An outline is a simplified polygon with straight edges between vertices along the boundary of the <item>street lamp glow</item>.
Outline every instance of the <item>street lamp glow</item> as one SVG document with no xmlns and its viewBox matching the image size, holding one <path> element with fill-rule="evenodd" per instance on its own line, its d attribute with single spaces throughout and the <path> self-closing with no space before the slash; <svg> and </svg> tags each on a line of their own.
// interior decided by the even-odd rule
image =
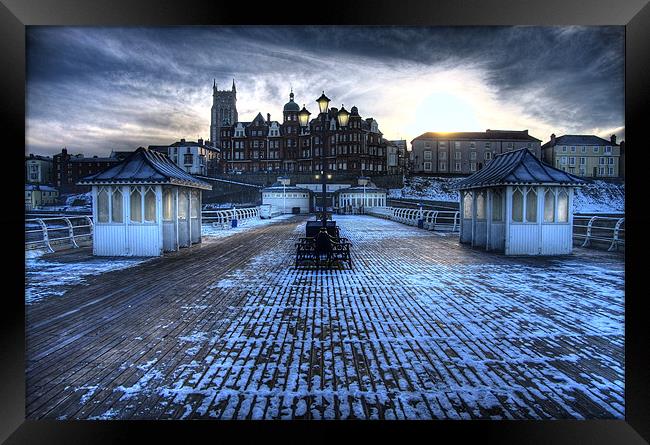
<svg viewBox="0 0 650 445">
<path fill-rule="evenodd" d="M 347 110 L 346 111 L 343 105 L 342 106 L 337 115 L 338 122 L 341 127 L 346 127 L 348 123 L 350 114 Z"/>
<path fill-rule="evenodd" d="M 298 114 L 299 122 L 301 127 L 306 127 L 308 123 L 310 114 L 312 114 L 305 108 L 304 104 L 303 107 Z"/>
<path fill-rule="evenodd" d="M 320 111 L 320 113 L 324 113 L 327 112 L 328 108 L 328 103 L 329 105 L 330 99 L 324 94 L 324 90 L 322 94 L 317 100 L 316 100 L 318 104 Z"/>
</svg>

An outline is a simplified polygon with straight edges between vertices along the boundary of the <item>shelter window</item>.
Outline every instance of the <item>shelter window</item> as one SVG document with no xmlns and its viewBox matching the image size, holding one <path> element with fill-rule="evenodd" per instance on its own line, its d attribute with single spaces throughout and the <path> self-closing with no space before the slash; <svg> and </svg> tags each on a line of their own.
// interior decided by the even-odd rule
<svg viewBox="0 0 650 445">
<path fill-rule="evenodd" d="M 526 222 L 533 223 L 537 222 L 537 193 L 535 188 L 531 187 L 527 189 L 526 200 Z"/>
<path fill-rule="evenodd" d="M 130 196 L 130 220 L 133 222 L 142 222 L 142 195 L 139 186 L 132 186 Z"/>
<path fill-rule="evenodd" d="M 156 222 L 156 195 L 154 190 L 152 187 L 148 187 L 145 193 L 144 202 L 144 216 L 145 221 L 150 222 Z"/>
<path fill-rule="evenodd" d="M 117 223 L 124 223 L 123 212 L 123 195 L 120 187 L 115 187 L 112 191 L 112 197 L 111 204 L 112 210 L 111 214 L 112 218 L 111 217 L 112 222 Z"/>
<path fill-rule="evenodd" d="M 199 202 L 199 194 L 198 190 L 192 190 L 191 193 L 191 206 L 192 218 L 198 218 L 199 216 L 200 207 Z"/>
<path fill-rule="evenodd" d="M 476 203 L 476 215 L 477 219 L 485 219 L 486 209 L 485 194 L 486 193 L 482 191 L 477 194 Z"/>
<path fill-rule="evenodd" d="M 98 221 L 98 222 L 103 223 L 107 223 L 109 219 L 109 207 L 108 192 L 105 187 L 100 187 L 97 196 Z"/>
<path fill-rule="evenodd" d="M 463 217 L 466 219 L 471 219 L 472 217 L 472 200 L 473 200 L 471 192 L 465 192 L 463 200 Z"/>
<path fill-rule="evenodd" d="M 523 222 L 523 209 L 524 205 L 523 198 L 523 192 L 517 187 L 512 194 L 512 222 Z"/>
<path fill-rule="evenodd" d="M 494 190 L 492 198 L 492 221 L 503 221 L 503 196 L 501 190 Z"/>
<path fill-rule="evenodd" d="M 568 222 L 568 195 L 566 191 L 562 190 L 558 195 L 557 206 L 558 210 L 558 214 L 557 218 L 558 222 Z"/>
<path fill-rule="evenodd" d="M 555 192 L 551 189 L 546 189 L 544 197 L 544 222 L 551 222 L 551 223 L 555 221 Z"/>
<path fill-rule="evenodd" d="M 171 189 L 168 188 L 163 191 L 163 219 L 168 221 L 173 219 L 173 197 Z"/>
<path fill-rule="evenodd" d="M 179 190 L 178 199 L 178 219 L 187 219 L 188 215 L 188 200 L 187 191 Z"/>
</svg>

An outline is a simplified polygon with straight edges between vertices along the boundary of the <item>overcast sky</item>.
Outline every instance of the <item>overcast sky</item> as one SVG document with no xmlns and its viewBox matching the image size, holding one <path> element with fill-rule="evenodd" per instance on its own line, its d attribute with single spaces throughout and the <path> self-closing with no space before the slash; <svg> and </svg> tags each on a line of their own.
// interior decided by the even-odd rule
<svg viewBox="0 0 650 445">
<path fill-rule="evenodd" d="M 180 139 L 209 138 L 213 77 L 221 89 L 228 88 L 236 78 L 239 120 L 250 121 L 259 112 L 279 121 L 292 86 L 298 103 L 316 113 L 315 100 L 323 89 L 332 100 L 331 106 L 357 106 L 362 117 L 375 117 L 385 138 L 410 140 L 425 131 L 482 131 L 489 129 L 527 130 L 545 143 L 551 134 L 595 134 L 606 137 L 613 133 L 624 140 L 624 27 L 356 27 L 178 27 L 150 28 L 74 27 L 27 27 L 27 152 L 52 155 L 66 146 L 69 152 L 106 156 L 112 149 L 129 150 L 152 144 L 169 144 Z"/>
</svg>

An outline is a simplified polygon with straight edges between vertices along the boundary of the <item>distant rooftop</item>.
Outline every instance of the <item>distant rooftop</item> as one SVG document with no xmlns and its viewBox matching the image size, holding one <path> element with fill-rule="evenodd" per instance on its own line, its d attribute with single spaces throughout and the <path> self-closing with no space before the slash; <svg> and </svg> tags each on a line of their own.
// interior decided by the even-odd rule
<svg viewBox="0 0 650 445">
<path fill-rule="evenodd" d="M 415 138 L 411 142 L 419 139 L 468 140 L 479 140 L 483 139 L 496 140 L 521 140 L 542 142 L 538 139 L 529 135 L 527 130 L 518 131 L 516 130 L 491 130 L 489 129 L 484 132 L 426 132 Z"/>
<path fill-rule="evenodd" d="M 610 146 L 618 146 L 618 144 L 612 142 L 612 141 L 604 139 L 594 135 L 564 135 L 555 138 L 555 142 L 554 144 L 550 141 L 541 146 L 544 148 L 559 145 L 587 145 Z"/>
<path fill-rule="evenodd" d="M 84 177 L 79 181 L 77 185 L 110 184 L 130 184 L 134 183 L 151 184 L 170 184 L 211 190 L 211 185 L 192 176 L 176 165 L 170 158 L 163 154 L 140 146 L 131 156 L 120 163 L 104 171 Z"/>
</svg>

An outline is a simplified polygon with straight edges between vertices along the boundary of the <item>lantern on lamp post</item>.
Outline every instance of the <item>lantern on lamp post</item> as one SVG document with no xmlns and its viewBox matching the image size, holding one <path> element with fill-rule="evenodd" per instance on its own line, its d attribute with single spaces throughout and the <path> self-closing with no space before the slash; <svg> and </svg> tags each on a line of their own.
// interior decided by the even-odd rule
<svg viewBox="0 0 650 445">
<path fill-rule="evenodd" d="M 322 190 L 322 214 L 321 218 L 323 227 L 326 227 L 327 216 L 326 195 L 326 183 L 327 179 L 332 179 L 332 174 L 327 173 L 325 154 L 330 135 L 328 122 L 327 121 L 330 99 L 325 95 L 323 90 L 322 95 L 316 101 L 319 107 L 322 132 L 322 141 L 320 153 L 320 166 L 319 173 L 314 177 L 321 180 Z M 337 120 L 340 127 L 347 127 L 349 116 L 349 112 L 342 107 L 337 114 Z M 302 127 L 307 127 L 309 123 L 309 117 L 311 113 L 303 106 L 302 110 L 298 113 L 299 122 Z"/>
</svg>

